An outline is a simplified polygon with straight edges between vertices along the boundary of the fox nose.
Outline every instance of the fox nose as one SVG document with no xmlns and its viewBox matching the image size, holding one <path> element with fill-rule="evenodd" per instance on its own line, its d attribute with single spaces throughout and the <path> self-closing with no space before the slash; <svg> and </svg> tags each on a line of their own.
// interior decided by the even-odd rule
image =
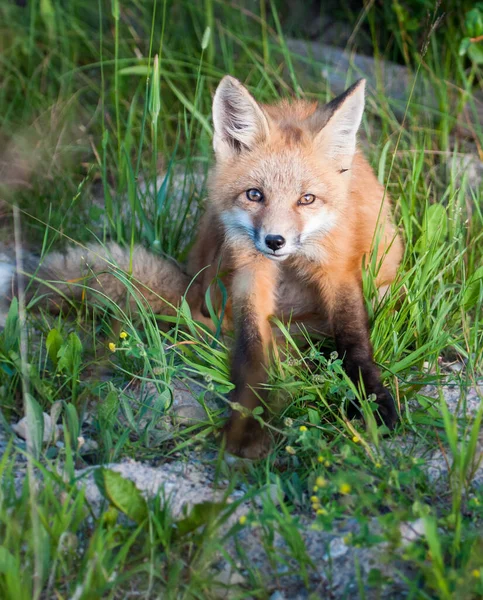
<svg viewBox="0 0 483 600">
<path fill-rule="evenodd" d="M 274 235 L 268 234 L 270 235 L 266 235 L 265 240 L 266 246 L 275 252 L 277 250 L 278 250 L 284 246 L 286 242 L 285 238 L 280 235 Z"/>
</svg>

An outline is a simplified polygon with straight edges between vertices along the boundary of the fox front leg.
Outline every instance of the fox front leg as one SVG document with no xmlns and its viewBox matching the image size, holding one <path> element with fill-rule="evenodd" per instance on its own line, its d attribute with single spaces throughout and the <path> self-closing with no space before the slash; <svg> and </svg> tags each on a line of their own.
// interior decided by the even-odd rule
<svg viewBox="0 0 483 600">
<path fill-rule="evenodd" d="M 235 345 L 232 360 L 232 381 L 235 387 L 231 397 L 231 401 L 250 411 L 261 405 L 261 399 L 266 395 L 262 387 L 266 380 L 266 370 L 268 350 L 272 339 L 271 328 L 268 320 L 274 311 L 274 301 L 277 269 L 268 259 L 259 259 L 254 263 L 235 270 L 232 283 L 233 312 L 235 331 Z M 270 444 L 266 433 L 255 419 L 234 409 L 225 429 L 226 447 L 229 452 L 245 458 L 259 458 L 267 453 Z"/>
<path fill-rule="evenodd" d="M 354 280 L 342 282 L 325 286 L 324 293 L 326 300 L 329 305 L 329 312 L 338 355 L 343 359 L 344 369 L 357 388 L 362 381 L 366 395 L 375 394 L 378 409 L 375 420 L 380 423 L 384 423 L 389 429 L 393 429 L 398 419 L 394 401 L 389 391 L 383 386 L 379 370 L 374 362 L 367 314 L 364 303 L 362 288 L 355 277 Z"/>
</svg>

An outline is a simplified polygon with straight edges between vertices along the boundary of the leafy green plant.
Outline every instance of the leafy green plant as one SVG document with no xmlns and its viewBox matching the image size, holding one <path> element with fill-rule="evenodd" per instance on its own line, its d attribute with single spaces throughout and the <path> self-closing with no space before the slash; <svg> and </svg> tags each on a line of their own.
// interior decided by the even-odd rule
<svg viewBox="0 0 483 600">
<path fill-rule="evenodd" d="M 477 65 L 483 64 L 483 3 L 477 2 L 472 9 L 465 14 L 464 29 L 465 36 L 461 41 L 459 49 L 460 56 L 464 56 L 467 55 L 474 64 Z"/>
<path fill-rule="evenodd" d="M 195 321 L 186 301 L 174 317 L 159 317 L 138 297 L 135 278 L 120 271 L 114 274 L 126 287 L 126 302 L 115 303 L 101 293 L 92 294 L 87 280 L 82 299 L 56 318 L 42 311 L 38 296 L 28 304 L 25 361 L 30 395 L 21 393 L 19 305 L 14 299 L 0 337 L 0 419 L 7 433 L 27 403 L 34 479 L 22 479 L 23 441 L 10 442 L 0 459 L 0 594 L 1 598 L 73 597 L 78 598 L 125 597 L 133 590 L 148 597 L 213 598 L 214 574 L 222 556 L 243 579 L 241 586 L 222 584 L 223 591 L 241 597 L 266 597 L 268 579 L 274 590 L 285 574 L 297 577 L 300 589 L 321 581 L 320 564 L 312 564 L 306 529 L 333 534 L 348 524 L 352 529 L 342 540 L 350 553 L 383 546 L 388 564 L 410 565 L 411 578 L 399 573 L 408 596 L 474 598 L 482 595 L 481 535 L 483 495 L 470 484 L 478 465 L 481 413 L 454 415 L 435 389 L 452 386 L 464 394 L 481 377 L 483 366 L 482 288 L 483 224 L 480 189 L 468 185 L 461 154 L 475 151 L 470 142 L 452 135 L 459 108 L 481 79 L 480 40 L 481 3 L 449 3 L 434 13 L 434 2 L 418 2 L 368 3 L 362 11 L 345 1 L 333 11 L 353 27 L 349 50 L 372 47 L 374 58 L 396 61 L 430 80 L 437 107 L 430 114 L 410 98 L 403 123 L 395 117 L 384 89 L 369 90 L 361 143 L 391 198 L 406 247 L 399 279 L 381 300 L 374 285 L 378 260 L 370 260 L 363 280 L 377 361 L 403 418 L 394 438 L 378 429 L 373 418 L 374 403 L 348 381 L 330 340 L 314 340 L 275 320 L 279 341 L 269 373 L 270 418 L 258 411 L 256 415 L 273 437 L 273 451 L 266 459 L 238 471 L 216 460 L 223 409 L 210 409 L 211 398 L 225 406 L 232 386 L 229 375 L 230 336 L 225 336 L 207 294 L 207 307 L 218 329 L 214 334 Z M 1 164 L 16 165 L 12 157 L 22 156 L 27 167 L 18 183 L 2 185 L 2 196 L 21 207 L 23 235 L 43 254 L 55 247 L 114 239 L 132 249 L 139 242 L 183 261 L 191 245 L 204 204 L 206 175 L 211 159 L 210 105 L 215 85 L 226 72 L 239 77 L 264 102 L 293 94 L 324 102 L 332 96 L 316 60 L 294 56 L 286 42 L 288 13 L 277 0 L 247 7 L 240 3 L 184 1 L 87 3 L 51 1 L 1 4 L 0 67 L 0 127 L 8 142 L 2 146 Z M 237 502 L 200 503 L 176 521 L 168 497 L 145 498 L 131 482 L 101 465 L 129 457 L 163 467 L 165 462 L 207 460 L 238 494 Z M 169 421 L 174 379 L 194 381 L 203 389 L 197 396 L 207 410 L 206 421 L 183 428 Z M 383 594 L 389 578 L 381 565 L 369 573 L 356 571 L 360 595 Z M 85 463 L 93 463 L 104 503 L 94 511 L 82 489 Z M 260 573 L 241 543 L 253 535 L 268 557 L 269 573 Z M 440 482 L 428 477 L 428 459 L 440 451 L 448 471 Z M 43 411 L 60 427 L 60 437 L 43 444 Z M 425 528 L 409 542 L 402 542 L 402 528 L 421 519 Z M 349 406 L 357 400 L 367 423 L 347 418 Z M 241 501 L 251 508 L 238 520 L 231 517 Z M 464 370 L 457 375 L 446 366 L 454 362 Z M 0 228 L 0 242 L 12 233 Z M 228 291 L 219 285 L 225 304 Z"/>
</svg>

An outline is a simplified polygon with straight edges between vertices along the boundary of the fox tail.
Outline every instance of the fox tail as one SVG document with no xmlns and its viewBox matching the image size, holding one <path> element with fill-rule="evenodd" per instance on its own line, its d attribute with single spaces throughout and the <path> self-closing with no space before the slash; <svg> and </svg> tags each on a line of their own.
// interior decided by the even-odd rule
<svg viewBox="0 0 483 600">
<path fill-rule="evenodd" d="M 79 300 L 95 296 L 96 300 L 121 305 L 127 301 L 134 309 L 139 300 L 148 305 L 154 313 L 164 315 L 175 315 L 183 296 L 192 307 L 200 306 L 201 285 L 187 275 L 176 261 L 151 253 L 142 246 L 135 246 L 132 250 L 123 248 L 117 243 L 111 242 L 104 245 L 98 244 L 90 244 L 84 247 L 70 247 L 64 252 L 54 252 L 47 254 L 42 261 L 31 255 L 25 257 L 23 269 L 24 275 L 28 277 L 27 286 L 27 299 L 37 296 L 42 304 L 47 303 L 51 312 L 60 312 L 70 300 Z"/>
</svg>

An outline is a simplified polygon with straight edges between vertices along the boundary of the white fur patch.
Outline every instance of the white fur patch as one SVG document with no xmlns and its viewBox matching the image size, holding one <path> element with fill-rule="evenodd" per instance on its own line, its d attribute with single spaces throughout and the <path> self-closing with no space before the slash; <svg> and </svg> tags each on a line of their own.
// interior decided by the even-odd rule
<svg viewBox="0 0 483 600">
<path fill-rule="evenodd" d="M 315 234 L 319 238 L 332 230 L 336 224 L 337 220 L 337 214 L 332 210 L 330 210 L 325 206 L 306 223 L 301 235 L 302 245 L 306 239 Z"/>
<path fill-rule="evenodd" d="M 324 248 L 322 242 L 323 238 L 337 225 L 337 216 L 335 212 L 324 207 L 306 224 L 300 238 L 302 252 L 308 259 L 324 262 L 327 256 L 326 250 Z"/>
<path fill-rule="evenodd" d="M 225 227 L 226 237 L 232 241 L 241 238 L 246 240 L 248 236 L 252 241 L 254 237 L 254 228 L 252 220 L 248 212 L 239 207 L 235 207 L 227 211 L 224 211 L 221 215 L 221 219 Z"/>
</svg>

